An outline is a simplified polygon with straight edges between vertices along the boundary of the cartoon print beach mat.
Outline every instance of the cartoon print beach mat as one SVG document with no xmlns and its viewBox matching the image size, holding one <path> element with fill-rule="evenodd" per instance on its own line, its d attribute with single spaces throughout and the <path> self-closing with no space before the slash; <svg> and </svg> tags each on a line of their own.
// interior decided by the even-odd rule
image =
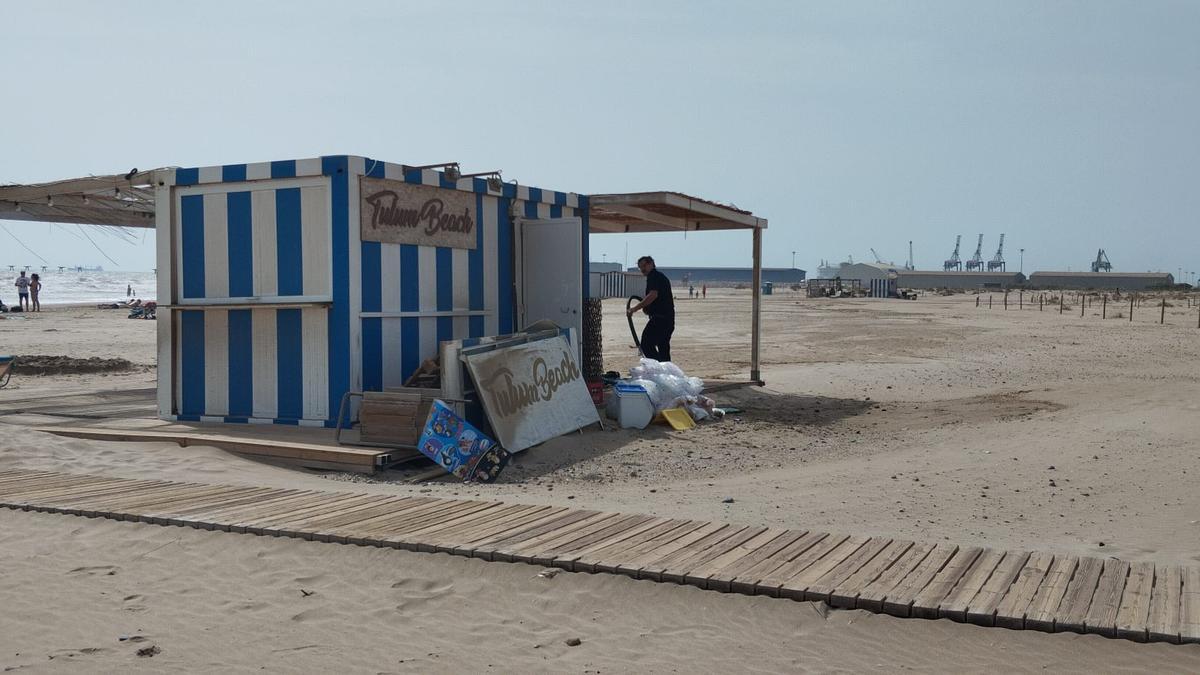
<svg viewBox="0 0 1200 675">
<path fill-rule="evenodd" d="M 511 459 L 511 454 L 459 416 L 441 400 L 434 399 L 422 433 L 418 441 L 418 450 L 435 462 L 449 473 L 465 481 L 489 483 L 494 481 Z"/>
</svg>

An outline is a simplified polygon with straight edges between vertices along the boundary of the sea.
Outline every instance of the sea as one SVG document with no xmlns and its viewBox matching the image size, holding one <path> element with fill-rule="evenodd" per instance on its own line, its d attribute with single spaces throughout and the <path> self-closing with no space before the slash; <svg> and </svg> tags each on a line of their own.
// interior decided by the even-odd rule
<svg viewBox="0 0 1200 675">
<path fill-rule="evenodd" d="M 38 273 L 42 284 L 39 300 L 42 305 L 115 303 L 125 301 L 131 297 L 146 300 L 156 300 L 156 276 L 155 272 L 119 271 L 108 271 L 96 268 L 66 268 L 62 270 L 49 267 L 44 269 L 30 267 L 25 274 Z M 14 283 L 21 269 L 15 267 L 10 269 L 0 269 L 0 279 L 6 279 L 0 286 L 0 299 L 7 305 L 16 304 L 17 292 Z"/>
</svg>

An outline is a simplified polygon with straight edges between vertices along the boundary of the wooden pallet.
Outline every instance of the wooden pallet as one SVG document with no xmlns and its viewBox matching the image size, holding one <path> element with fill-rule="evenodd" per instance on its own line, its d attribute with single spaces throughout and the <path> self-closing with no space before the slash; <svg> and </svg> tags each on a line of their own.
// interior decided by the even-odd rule
<svg viewBox="0 0 1200 675">
<path fill-rule="evenodd" d="M 914 542 L 880 537 L 861 537 L 564 508 L 481 501 L 213 485 L 30 471 L 1 471 L 0 507 L 364 545 L 442 552 L 491 560 L 524 562 L 595 573 L 613 573 L 722 591 L 792 598 L 907 617 L 942 618 L 988 626 L 1097 634 L 1140 641 L 1200 642 L 1200 568 L 1065 555 Z"/>
</svg>

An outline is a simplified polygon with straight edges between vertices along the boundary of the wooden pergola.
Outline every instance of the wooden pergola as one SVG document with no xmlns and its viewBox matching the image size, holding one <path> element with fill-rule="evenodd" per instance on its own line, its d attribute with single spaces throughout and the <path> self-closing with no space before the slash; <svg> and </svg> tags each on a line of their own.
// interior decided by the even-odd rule
<svg viewBox="0 0 1200 675">
<path fill-rule="evenodd" d="M 135 169 L 127 174 L 92 176 L 39 184 L 19 185 L 0 185 L 0 220 L 11 220 L 150 228 L 155 227 L 155 188 L 153 171 L 139 172 Z"/>
<path fill-rule="evenodd" d="M 697 232 L 707 231 L 752 230 L 752 274 L 751 383 L 762 385 L 760 365 L 762 269 L 761 262 L 762 232 L 767 226 L 767 220 L 755 216 L 749 211 L 675 192 L 651 192 L 591 195 L 588 199 L 589 231 L 595 233 Z"/>
</svg>

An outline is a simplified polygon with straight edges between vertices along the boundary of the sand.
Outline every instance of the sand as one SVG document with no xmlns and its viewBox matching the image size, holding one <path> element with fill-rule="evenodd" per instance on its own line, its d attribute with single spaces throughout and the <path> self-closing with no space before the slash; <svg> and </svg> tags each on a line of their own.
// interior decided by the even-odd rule
<svg viewBox="0 0 1200 675">
<path fill-rule="evenodd" d="M 974 308 L 975 296 L 926 296 L 916 301 L 810 300 L 779 292 L 764 301 L 764 387 L 718 395 L 746 412 L 693 430 L 595 431 L 562 437 L 524 453 L 494 487 L 399 483 L 391 472 L 367 479 L 280 468 L 201 446 L 102 443 L 53 437 L 21 429 L 22 417 L 0 417 L 0 469 L 37 468 L 112 475 L 387 493 L 482 497 L 744 523 L 1179 563 L 1196 562 L 1200 497 L 1187 474 L 1200 474 L 1194 440 L 1200 432 L 1200 337 L 1194 309 L 1177 302 L 1160 327 L 1157 308 L 1139 308 L 1134 320 L 1099 318 L 1099 311 L 1013 310 Z M 922 670 L 1199 670 L 1200 646 L 1137 645 L 1093 636 L 1053 635 L 825 610 L 816 604 L 729 595 L 600 575 L 563 573 L 546 580 L 531 566 L 0 510 L 0 583 L 6 607 L 0 611 L 0 667 L 127 669 L 438 671 L 531 669 L 541 671 Z M 154 323 L 123 319 L 123 313 L 75 307 L 0 322 L 0 352 L 126 359 L 143 367 L 154 363 Z M 684 369 L 701 376 L 745 375 L 748 359 L 748 293 L 711 290 L 708 300 L 681 300 L 674 352 Z M 153 385 L 154 371 L 144 368 L 120 373 L 19 376 L 0 395 L 0 403 L 91 389 L 131 389 Z M 607 367 L 624 370 L 634 362 L 620 302 L 607 301 L 605 333 Z M 150 658 L 135 653 L 151 643 L 163 650 Z"/>
</svg>

